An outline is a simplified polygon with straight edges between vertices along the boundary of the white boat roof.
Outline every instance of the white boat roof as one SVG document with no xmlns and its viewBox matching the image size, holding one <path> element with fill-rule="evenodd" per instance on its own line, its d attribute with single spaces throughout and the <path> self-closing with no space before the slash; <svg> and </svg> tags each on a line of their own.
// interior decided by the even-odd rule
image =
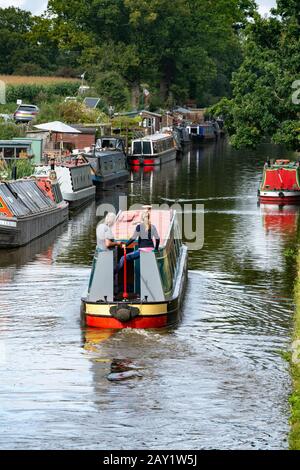
<svg viewBox="0 0 300 470">
<path fill-rule="evenodd" d="M 156 141 L 161 140 L 172 137 L 172 134 L 171 134 L 160 133 L 151 135 L 138 139 L 136 139 L 132 142 L 143 141 Z"/>
</svg>

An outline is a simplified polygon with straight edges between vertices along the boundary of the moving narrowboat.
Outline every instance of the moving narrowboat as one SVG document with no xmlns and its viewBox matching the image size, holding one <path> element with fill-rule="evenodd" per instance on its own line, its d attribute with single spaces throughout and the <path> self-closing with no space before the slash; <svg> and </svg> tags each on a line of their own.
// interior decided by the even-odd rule
<svg viewBox="0 0 300 470">
<path fill-rule="evenodd" d="M 8 182 L 0 182 L 0 248 L 10 248 L 22 246 L 48 232 L 68 219 L 68 204 L 63 199 L 58 182 L 50 179 L 42 178 L 41 180 L 37 179 L 24 179 Z"/>
<path fill-rule="evenodd" d="M 124 142 L 122 138 L 106 136 L 97 140 L 94 150 L 83 154 L 92 169 L 92 180 L 97 189 L 104 189 L 125 180 L 129 180 L 129 172 L 127 166 L 127 158 L 125 153 Z"/>
<path fill-rule="evenodd" d="M 167 134 L 162 133 L 158 134 L 153 134 L 140 139 L 132 140 L 131 156 L 129 158 L 130 165 L 135 166 L 157 166 L 171 161 L 176 159 L 177 149 L 174 137 L 172 134 Z"/>
<path fill-rule="evenodd" d="M 55 170 L 62 194 L 64 200 L 68 202 L 70 209 L 77 209 L 89 201 L 95 198 L 96 189 L 92 182 L 91 169 L 90 165 L 88 163 L 80 162 L 79 158 L 69 163 L 58 164 L 55 166 Z M 51 170 L 51 166 L 36 166 L 34 175 L 40 179 L 43 178 L 47 178 Z"/>
<path fill-rule="evenodd" d="M 284 159 L 282 160 L 276 160 L 274 164 L 269 161 L 265 164 L 262 183 L 258 191 L 258 195 L 260 203 L 281 205 L 294 204 L 300 204 L 300 173 L 299 162 L 293 162 Z"/>
<path fill-rule="evenodd" d="M 142 329 L 167 327 L 178 323 L 183 300 L 187 276 L 188 253 L 187 248 L 182 242 L 176 211 L 168 210 L 151 210 L 151 223 L 156 226 L 160 239 L 160 245 L 157 252 L 153 250 L 141 251 L 138 259 L 124 264 L 124 268 L 117 276 L 117 285 L 116 280 L 115 267 L 124 253 L 122 247 L 109 251 L 102 251 L 97 247 L 94 259 L 87 296 L 82 299 L 82 318 L 86 326 L 107 329 L 137 328 Z M 142 210 L 120 212 L 112 229 L 115 241 L 129 242 L 137 224 L 141 222 Z M 127 249 L 127 255 L 138 249 L 136 242 Z"/>
<path fill-rule="evenodd" d="M 187 126 L 187 128 L 191 137 L 192 141 L 196 143 L 202 143 L 204 142 L 216 140 L 219 136 L 219 131 L 216 127 L 216 123 L 210 122 L 204 122 L 206 123 L 198 124 L 192 124 L 189 126 Z"/>
</svg>

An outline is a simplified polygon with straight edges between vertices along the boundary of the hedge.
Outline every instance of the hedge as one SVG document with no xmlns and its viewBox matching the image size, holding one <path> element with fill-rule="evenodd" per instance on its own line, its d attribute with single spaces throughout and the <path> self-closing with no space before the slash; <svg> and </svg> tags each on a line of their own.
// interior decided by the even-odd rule
<svg viewBox="0 0 300 470">
<path fill-rule="evenodd" d="M 50 101 L 54 99 L 58 96 L 73 96 L 77 94 L 80 84 L 77 82 L 67 82 L 69 81 L 48 85 L 37 85 L 33 84 L 27 85 L 28 84 L 20 85 L 8 85 L 6 89 L 6 100 L 8 103 L 15 102 L 19 99 L 23 100 L 23 102 L 29 102 L 27 103 L 37 104 L 41 101 L 45 101 L 46 100 Z"/>
</svg>

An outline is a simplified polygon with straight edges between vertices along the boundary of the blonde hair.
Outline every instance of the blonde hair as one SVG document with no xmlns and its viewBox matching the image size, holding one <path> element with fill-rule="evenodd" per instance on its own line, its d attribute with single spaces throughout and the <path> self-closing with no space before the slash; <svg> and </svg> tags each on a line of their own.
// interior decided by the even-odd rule
<svg viewBox="0 0 300 470">
<path fill-rule="evenodd" d="M 151 228 L 151 224 L 150 213 L 149 211 L 145 211 L 144 213 L 143 211 L 142 218 L 142 223 L 146 226 L 147 230 L 150 230 Z"/>
<path fill-rule="evenodd" d="M 113 213 L 108 213 L 105 219 L 105 224 L 109 226 L 109 227 L 113 226 L 116 220 L 116 215 Z"/>
</svg>

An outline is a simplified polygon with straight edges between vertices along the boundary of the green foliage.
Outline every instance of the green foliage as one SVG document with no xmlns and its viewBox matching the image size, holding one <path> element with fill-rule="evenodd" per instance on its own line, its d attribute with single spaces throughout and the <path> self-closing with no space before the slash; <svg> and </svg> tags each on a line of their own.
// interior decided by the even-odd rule
<svg viewBox="0 0 300 470">
<path fill-rule="evenodd" d="M 14 8 L 0 9 L 0 73 L 49 74 L 61 73 L 74 74 L 85 71 L 90 82 L 94 83 L 108 105 L 113 105 L 118 111 L 128 107 L 131 100 L 133 106 L 137 106 L 142 83 L 147 83 L 152 93 L 159 96 L 162 104 L 184 103 L 188 98 L 196 100 L 200 106 L 212 104 L 224 95 L 231 96 L 231 75 L 242 62 L 240 33 L 255 10 L 255 2 L 251 0 L 172 0 L 139 0 L 94 0 L 90 2 L 83 0 L 50 0 L 48 4 L 48 16 L 36 17 L 27 12 Z M 61 92 L 31 89 L 15 91 L 23 91 L 25 100 L 34 101 L 39 93 L 50 94 L 51 99 L 56 95 L 66 96 Z M 9 99 L 15 100 L 15 93 L 10 89 Z"/>
<path fill-rule="evenodd" d="M 265 138 L 269 138 L 276 143 L 281 143 L 292 149 L 299 148 L 300 108 L 292 99 L 293 91 L 293 84 L 300 76 L 300 36 L 299 11 L 294 0 L 278 1 L 278 10 L 273 12 L 281 17 L 262 18 L 256 15 L 255 22 L 247 27 L 245 35 L 244 52 L 244 60 L 240 68 L 233 76 L 233 97 L 230 114 L 232 142 L 236 147 L 247 146 L 255 146 Z"/>
<path fill-rule="evenodd" d="M 101 74 L 94 83 L 94 87 L 101 97 L 106 101 L 108 105 L 112 105 L 116 111 L 120 111 L 124 110 L 128 107 L 130 98 L 130 93 L 125 81 L 118 72 L 111 71 Z"/>
<path fill-rule="evenodd" d="M 52 102 L 48 102 L 43 100 L 39 105 L 39 109 L 40 111 L 36 118 L 35 123 L 38 124 L 60 120 L 60 111 L 59 109 L 60 101 L 57 100 Z"/>
<path fill-rule="evenodd" d="M 296 361 L 291 361 L 291 370 L 293 382 L 293 392 L 290 398 L 291 414 L 290 422 L 291 428 L 289 439 L 290 450 L 300 450 L 300 364 L 295 362 Z M 300 254 L 298 254 L 298 259 L 297 263 L 298 267 L 298 276 L 296 281 L 295 292 L 295 299 L 296 309 L 294 319 L 294 341 L 300 341 Z"/>
<path fill-rule="evenodd" d="M 239 30 L 247 21 L 248 16 L 253 14 L 255 3 L 251 0 L 219 0 L 215 3 L 208 0 L 159 0 L 142 0 L 138 2 L 134 0 L 96 0 L 89 2 L 82 0 L 71 0 L 67 3 L 60 0 L 49 0 L 49 11 L 54 14 L 52 33 L 61 49 L 80 52 L 77 58 L 77 65 L 87 70 L 92 81 L 96 81 L 98 89 L 106 94 L 106 99 L 122 108 L 128 103 L 128 90 L 136 91 L 140 84 L 146 82 L 155 95 L 158 91 L 163 103 L 176 101 L 183 102 L 188 98 L 196 99 L 201 106 L 216 101 L 216 97 L 231 93 L 230 81 L 232 73 L 241 62 L 241 52 Z M 119 84 L 125 81 L 124 93 L 120 93 Z"/>
<path fill-rule="evenodd" d="M 91 109 L 86 107 L 83 103 L 74 101 L 68 101 L 60 104 L 58 109 L 61 120 L 67 123 L 73 124 L 78 123 L 82 124 L 103 123 L 108 122 L 108 118 L 105 114 L 100 111 L 96 109 Z"/>
<path fill-rule="evenodd" d="M 15 137 L 25 137 L 26 133 L 26 127 L 22 125 L 17 125 L 13 123 L 0 123 L 0 140 L 10 140 Z"/>
<path fill-rule="evenodd" d="M 34 172 L 34 166 L 30 160 L 28 159 L 21 159 L 16 162 L 17 170 L 17 177 L 20 178 L 27 177 L 31 176 Z"/>
<path fill-rule="evenodd" d="M 139 127 L 139 123 L 141 119 L 140 116 L 133 118 L 126 116 L 117 116 L 112 119 L 111 123 L 113 128 L 126 129 L 134 129 Z"/>
<path fill-rule="evenodd" d="M 7 85 L 6 98 L 7 102 L 15 102 L 19 99 L 23 99 L 23 102 L 28 102 L 32 104 L 38 104 L 42 100 L 40 99 L 50 101 L 55 99 L 60 96 L 72 96 L 77 94 L 79 86 L 78 82 L 69 82 L 69 81 L 46 85 L 25 84 L 23 85 Z"/>
<path fill-rule="evenodd" d="M 12 160 L 8 162 L 6 162 L 0 161 L 0 181 L 11 180 L 12 176 L 13 169 L 16 165 L 17 171 L 17 178 L 22 178 L 31 176 L 34 172 L 34 166 L 31 161 L 32 160 L 26 159 L 20 159 L 18 160 Z"/>
<path fill-rule="evenodd" d="M 283 144 L 289 148 L 296 149 L 300 148 L 300 119 L 298 120 L 290 121 L 286 121 L 282 123 L 273 136 L 273 142 Z"/>
<path fill-rule="evenodd" d="M 220 117 L 224 119 L 226 124 L 226 128 L 229 133 L 233 133 L 234 129 L 233 116 L 233 101 L 225 97 L 224 98 L 214 105 L 208 108 L 207 113 L 208 117 L 211 117 L 216 118 Z"/>
</svg>

